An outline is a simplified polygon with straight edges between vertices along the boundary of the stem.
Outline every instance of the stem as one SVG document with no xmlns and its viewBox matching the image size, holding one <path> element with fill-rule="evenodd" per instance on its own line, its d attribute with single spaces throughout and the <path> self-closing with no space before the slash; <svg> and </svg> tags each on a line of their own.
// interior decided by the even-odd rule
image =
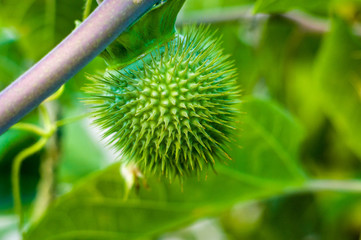
<svg viewBox="0 0 361 240">
<path fill-rule="evenodd" d="M 321 191 L 345 192 L 348 192 L 361 193 L 361 181 L 357 180 L 311 180 L 306 184 L 306 188 L 310 191 L 316 192 Z"/>
<path fill-rule="evenodd" d="M 39 105 L 39 109 L 40 115 L 42 118 L 44 126 L 45 129 L 50 132 L 51 131 L 49 131 L 52 125 L 49 113 L 45 105 L 44 104 L 40 104 L 42 105 Z"/>
<path fill-rule="evenodd" d="M 83 14 L 83 21 L 88 17 L 91 12 L 92 6 L 92 4 L 93 0 L 86 0 L 85 8 Z"/>
<path fill-rule="evenodd" d="M 34 202 L 33 212 L 31 217 L 31 221 L 35 222 L 41 217 L 55 197 L 56 181 L 56 168 L 58 164 L 59 160 L 59 151 L 60 153 L 58 134 L 53 134 L 47 141 L 45 149 L 45 155 L 42 159 L 40 169 L 40 173 L 41 177 L 38 185 L 38 189 L 35 201 Z M 50 102 L 45 105 L 51 121 L 53 124 L 56 120 L 58 115 L 59 105 L 55 102 Z"/>
<path fill-rule="evenodd" d="M 65 89 L 65 85 L 62 85 L 56 92 L 44 101 L 44 102 L 48 102 L 53 101 L 59 98 L 63 93 Z"/>
<path fill-rule="evenodd" d="M 19 217 L 19 229 L 21 230 L 23 226 L 24 220 L 22 206 L 20 187 L 20 175 L 21 165 L 24 160 L 28 157 L 34 154 L 39 151 L 44 147 L 46 143 L 48 138 L 44 137 L 43 136 L 40 140 L 33 145 L 27 148 L 22 151 L 15 157 L 12 168 L 12 188 L 14 200 L 15 211 L 16 213 Z"/>
<path fill-rule="evenodd" d="M 90 116 L 90 113 L 86 113 L 72 117 L 67 118 L 60 120 L 59 120 L 55 123 L 57 127 L 60 127 L 77 121 Z"/>
<path fill-rule="evenodd" d="M 24 221 L 22 207 L 20 183 L 20 174 L 22 162 L 28 157 L 41 150 L 48 143 L 46 150 L 46 157 L 41 164 L 41 179 L 39 185 L 39 189 L 35 204 L 33 218 L 36 219 L 43 213 L 53 198 L 54 194 L 53 194 L 55 187 L 55 175 L 54 173 L 58 158 L 58 142 L 57 136 L 53 134 L 57 128 L 55 123 L 57 118 L 57 114 L 58 106 L 53 102 L 44 103 L 39 106 L 39 112 L 44 124 L 44 130 L 34 125 L 25 123 L 18 123 L 12 127 L 22 130 L 26 130 L 37 134 L 41 136 L 40 140 L 33 145 L 20 152 L 14 159 L 12 171 L 12 183 L 15 211 L 19 218 L 19 229 L 22 229 Z M 64 89 L 63 87 L 48 98 L 47 101 L 55 100 L 60 97 Z M 57 109 L 52 112 L 51 109 Z"/>
<path fill-rule="evenodd" d="M 227 7 L 217 10 L 195 10 L 187 13 L 182 16 L 177 20 L 177 25 L 200 23 L 215 24 L 224 22 L 247 21 L 251 22 L 256 20 L 265 19 L 269 18 L 270 14 L 253 14 L 253 5 L 237 7 Z M 305 31 L 313 33 L 322 34 L 329 32 L 330 28 L 330 23 L 328 20 L 318 17 L 313 16 L 309 14 L 302 12 L 298 12 L 292 11 L 287 13 L 276 15 L 282 18 L 286 19 L 296 24 L 300 27 Z M 361 36 L 361 28 L 359 25 L 355 25 L 353 31 L 357 36 Z"/>
<path fill-rule="evenodd" d="M 123 32 L 160 0 L 104 0 L 97 8 L 85 21 L 64 40 L 46 56 L 9 86 L 5 90 L 0 93 L 0 134 L 4 133 L 5 131 L 58 89 L 69 79 L 79 71 L 102 51 Z"/>
<path fill-rule="evenodd" d="M 280 192 L 283 194 L 290 194 L 305 193 L 314 192 L 312 193 L 321 192 L 333 192 L 352 193 L 361 194 L 361 181 L 359 180 L 344 180 L 314 179 L 310 179 L 306 181 L 305 180 L 304 184 L 298 186 L 294 186 L 289 188 L 284 189 Z"/>
<path fill-rule="evenodd" d="M 41 128 L 35 125 L 27 123 L 18 123 L 14 125 L 10 128 L 13 129 L 27 131 L 35 134 L 39 136 L 43 136 L 44 137 L 48 135 L 48 133 Z"/>
<path fill-rule="evenodd" d="M 56 183 L 56 178 L 55 173 L 56 171 L 56 167 L 58 163 L 59 155 L 58 143 L 56 133 L 51 138 L 47 140 L 47 143 L 45 151 L 45 157 L 42 159 L 40 169 L 40 175 L 41 177 L 38 185 L 37 194 L 36 198 L 34 202 L 34 206 L 32 216 L 32 221 L 37 221 L 43 214 L 47 209 L 50 204 L 54 199 L 55 195 Z"/>
</svg>

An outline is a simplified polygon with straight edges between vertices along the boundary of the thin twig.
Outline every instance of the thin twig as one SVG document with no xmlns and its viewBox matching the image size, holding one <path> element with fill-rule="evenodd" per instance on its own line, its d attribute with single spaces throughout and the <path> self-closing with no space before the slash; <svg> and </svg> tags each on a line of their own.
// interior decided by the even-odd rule
<svg viewBox="0 0 361 240">
<path fill-rule="evenodd" d="M 92 114 L 88 113 L 83 113 L 85 114 L 81 114 L 76 116 L 63 119 L 59 120 L 55 123 L 57 127 L 59 127 L 70 124 L 85 118 L 90 116 Z"/>
<path fill-rule="evenodd" d="M 206 23 L 210 24 L 217 23 L 237 21 L 244 20 L 251 20 L 257 18 L 266 18 L 269 16 L 265 14 L 258 14 L 254 15 L 252 12 L 253 6 L 247 5 L 246 6 L 234 7 L 229 7 L 221 8 L 206 10 L 200 10 L 190 11 L 186 13 L 181 12 L 177 20 L 176 24 L 179 25 L 199 23 Z"/>
<path fill-rule="evenodd" d="M 22 209 L 22 205 L 20 187 L 20 173 L 22 162 L 28 157 L 38 152 L 44 147 L 47 142 L 47 137 L 43 137 L 39 140 L 33 145 L 27 148 L 22 151 L 15 157 L 12 168 L 12 188 L 14 199 L 15 212 L 19 217 L 19 229 L 21 230 L 23 226 L 24 220 L 23 212 Z"/>
<path fill-rule="evenodd" d="M 83 21 L 90 15 L 92 7 L 92 4 L 93 0 L 86 0 L 85 6 L 83 14 L 83 19 L 82 19 Z"/>
<path fill-rule="evenodd" d="M 39 127 L 33 124 L 27 123 L 17 123 L 10 128 L 12 129 L 21 130 L 25 131 L 30 132 L 39 136 L 46 137 L 48 133 L 46 131 Z"/>
<path fill-rule="evenodd" d="M 281 194 L 291 194 L 308 193 L 313 192 L 311 193 L 326 192 L 331 192 L 350 193 L 361 194 L 361 180 L 343 180 L 321 179 L 307 179 L 303 184 L 289 187 L 284 188 L 286 189 L 281 190 Z"/>
<path fill-rule="evenodd" d="M 56 181 L 56 168 L 58 164 L 59 158 L 60 146 L 58 136 L 56 133 L 51 135 L 47 141 L 45 149 L 45 155 L 42 159 L 40 169 L 40 173 L 41 177 L 38 185 L 38 189 L 34 205 L 32 216 L 32 221 L 37 221 L 41 217 L 55 197 Z M 56 122 L 59 110 L 59 106 L 57 102 L 54 101 L 44 104 L 49 115 L 52 125 Z"/>
<path fill-rule="evenodd" d="M 180 18 L 177 22 L 177 24 L 202 23 L 217 23 L 237 21 L 252 21 L 258 19 L 267 19 L 271 15 L 265 14 L 253 14 L 253 6 L 246 5 L 248 6 L 234 7 L 223 8 L 212 10 L 201 10 L 187 13 Z M 329 25 L 328 21 L 323 19 L 319 18 L 297 11 L 293 11 L 288 13 L 279 15 L 280 16 L 296 23 L 303 28 L 313 32 L 324 33 L 329 30 Z"/>
<path fill-rule="evenodd" d="M 19 229 L 21 232 L 24 221 L 22 206 L 20 183 L 20 174 L 22 162 L 28 157 L 40 151 L 44 147 L 46 146 L 46 157 L 41 164 L 41 179 L 39 185 L 39 189 L 35 203 L 33 219 L 40 217 L 50 203 L 54 195 L 55 183 L 55 174 L 54 174 L 58 160 L 58 152 L 59 147 L 57 135 L 55 133 L 57 129 L 56 122 L 59 109 L 57 103 L 53 101 L 59 98 L 65 89 L 60 89 L 44 101 L 39 107 L 39 112 L 43 122 L 43 129 L 35 125 L 24 123 L 15 124 L 13 127 L 18 129 L 32 132 L 41 136 L 40 140 L 31 146 L 23 150 L 15 157 L 12 168 L 12 184 L 14 204 L 16 213 L 19 217 Z"/>
<path fill-rule="evenodd" d="M 191 24 L 198 23 L 205 23 L 212 24 L 226 22 L 244 21 L 251 22 L 255 20 L 266 19 L 271 16 L 267 14 L 253 14 L 253 6 L 247 5 L 248 6 L 234 7 L 230 7 L 211 10 L 201 10 L 189 12 L 186 14 L 181 15 L 177 22 L 177 25 Z M 330 21 L 326 19 L 314 16 L 300 11 L 289 11 L 291 12 L 277 15 L 283 18 L 293 22 L 298 25 L 304 30 L 308 32 L 323 34 L 329 32 L 330 28 Z M 359 36 L 361 36 L 361 30 L 360 26 L 354 25 L 354 33 Z"/>
</svg>

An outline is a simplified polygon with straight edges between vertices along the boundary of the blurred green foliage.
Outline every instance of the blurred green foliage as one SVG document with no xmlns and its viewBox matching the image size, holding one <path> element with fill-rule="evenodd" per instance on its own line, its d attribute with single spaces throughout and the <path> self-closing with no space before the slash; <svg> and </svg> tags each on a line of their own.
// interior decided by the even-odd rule
<svg viewBox="0 0 361 240">
<path fill-rule="evenodd" d="M 211 172 L 199 179 L 188 179 L 182 186 L 177 182 L 171 184 L 160 179 L 146 178 L 146 187 L 142 181 L 127 195 L 119 163 L 109 164 L 115 157 L 109 155 L 86 119 L 60 127 L 57 134 L 60 149 L 56 195 L 60 196 L 38 222 L 30 222 L 30 228 L 24 239 L 167 239 L 160 236 L 166 232 L 181 239 L 202 239 L 193 234 L 169 233 L 202 218 L 211 217 L 217 219 L 216 223 L 225 239 L 274 240 L 304 239 L 327 240 L 358 240 L 361 227 L 361 209 L 360 194 L 329 192 L 308 192 L 303 187 L 313 178 L 358 180 L 361 176 L 361 40 L 361 1 L 357 0 L 187 0 L 178 20 L 179 27 L 191 19 L 195 24 L 208 23 L 222 35 L 225 54 L 230 54 L 238 70 L 238 81 L 243 90 L 238 132 L 229 151 L 233 161 L 216 167 L 217 175 Z M 75 28 L 74 20 L 81 20 L 84 0 L 0 0 L 0 90 L 38 60 Z M 7 216 L 13 214 L 10 184 L 11 163 L 16 154 L 38 139 L 35 135 L 17 130 L 11 130 L 0 137 L 0 214 Z M 67 83 L 65 92 L 59 100 L 57 116 L 60 120 L 87 112 L 81 102 L 85 73 L 102 73 L 106 66 L 99 57 Z M 39 164 L 45 153 L 40 152 L 25 161 L 21 179 L 24 204 L 30 207 L 26 215 L 30 215 L 39 175 Z M 37 110 L 23 120 L 41 125 Z M 0 239 L 4 239 L 13 228 L 0 229 Z M 252 204 L 237 204 L 247 202 Z"/>
<path fill-rule="evenodd" d="M 360 146 L 361 140 L 361 130 L 360 126 L 361 118 L 361 90 L 360 86 L 361 69 L 359 68 L 361 64 L 361 43 L 358 38 L 352 35 L 352 31 L 346 23 L 339 19 L 334 19 L 332 31 L 325 39 L 319 54 L 315 69 L 315 75 L 316 81 L 319 81 L 319 87 L 321 95 L 323 108 L 337 130 L 355 154 L 361 157 L 361 150 Z"/>
<path fill-rule="evenodd" d="M 245 105 L 245 109 L 250 111 L 246 118 L 248 126 L 255 130 L 245 133 L 242 140 L 250 142 L 264 142 L 264 145 L 243 146 L 249 148 L 250 157 L 236 152 L 232 153 L 233 162 L 227 166 L 219 166 L 217 170 L 218 174 L 207 175 L 207 181 L 192 179 L 187 180 L 182 184 L 157 179 L 147 178 L 147 188 L 141 187 L 139 191 L 132 191 L 130 196 L 125 200 L 125 184 L 119 164 L 115 164 L 89 179 L 69 193 L 60 198 L 33 230 L 31 229 L 25 239 L 47 239 L 51 237 L 66 239 L 86 238 L 91 239 L 136 239 L 156 233 L 160 233 L 166 229 L 181 223 L 187 223 L 198 218 L 219 212 L 230 205 L 242 201 L 275 195 L 291 187 L 300 185 L 304 180 L 304 174 L 298 166 L 295 158 L 300 138 L 296 137 L 291 141 L 287 141 L 287 136 L 299 135 L 299 127 L 292 118 L 276 106 L 263 100 L 250 99 Z M 269 122 L 258 116 L 262 112 L 266 112 L 274 119 Z M 254 164 L 245 166 L 244 161 L 248 158 L 254 158 Z M 276 126 L 286 126 L 285 131 L 277 130 Z M 67 216 L 77 223 L 69 225 Z M 88 234 L 93 229 L 97 229 L 97 234 Z M 93 221 L 97 216 L 105 218 Z M 273 156 L 268 159 L 263 156 Z M 276 131 L 269 132 L 270 128 Z M 238 145 L 232 148 L 237 149 Z M 106 213 L 109 211 L 115 214 Z"/>
</svg>

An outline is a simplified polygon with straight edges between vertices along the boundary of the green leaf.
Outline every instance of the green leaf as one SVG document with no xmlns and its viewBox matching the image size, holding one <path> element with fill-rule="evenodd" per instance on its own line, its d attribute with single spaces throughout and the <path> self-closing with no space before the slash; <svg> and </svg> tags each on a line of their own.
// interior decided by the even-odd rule
<svg viewBox="0 0 361 240">
<path fill-rule="evenodd" d="M 72 183 L 89 174 L 90 173 L 100 169 L 106 163 L 104 155 L 100 148 L 99 144 L 94 141 L 86 130 L 86 125 L 83 120 L 65 125 L 62 129 L 62 135 L 61 140 L 62 152 L 60 160 L 59 173 L 59 180 L 62 182 Z M 65 119 L 80 115 L 83 111 L 78 107 L 67 111 L 63 119 Z"/>
<path fill-rule="evenodd" d="M 267 22 L 264 29 L 257 56 L 259 72 L 259 78 L 264 79 L 267 85 L 270 95 L 281 102 L 284 101 L 285 87 L 288 84 L 285 84 L 290 62 L 289 56 L 293 38 L 295 33 L 294 24 L 279 18 L 278 16 L 272 16 Z M 277 62 L 277 64 L 273 63 Z"/>
<path fill-rule="evenodd" d="M 361 0 L 257 0 L 254 11 L 257 13 L 281 13 L 296 9 L 308 12 L 316 13 L 320 13 L 322 15 L 327 15 L 329 12 L 329 10 L 333 10 L 338 11 L 344 8 L 349 10 L 351 6 L 352 7 L 356 7 L 360 4 Z"/>
<path fill-rule="evenodd" d="M 18 130 L 14 130 L 10 129 L 7 132 L 0 136 L 0 210 L 9 209 L 13 208 L 13 202 L 11 188 L 11 170 L 12 162 L 15 157 L 20 151 L 34 143 L 38 137 L 22 131 Z M 33 200 L 36 191 L 36 187 L 39 177 L 39 173 L 38 175 L 40 152 L 30 157 L 25 161 L 23 165 L 21 179 L 20 178 L 22 193 L 23 203 L 27 204 Z"/>
<path fill-rule="evenodd" d="M 8 152 L 15 151 L 19 151 L 20 149 L 33 141 L 37 140 L 29 134 L 25 132 L 18 130 L 9 130 L 4 134 L 0 136 L 0 163 L 3 161 L 8 160 L 4 158 Z"/>
<path fill-rule="evenodd" d="M 20 47 L 18 34 L 13 30 L 9 28 L 2 28 L 0 24 L 0 73 L 1 71 L 0 80 L 0 91 L 4 88 L 19 75 L 23 71 L 25 70 L 26 66 L 26 59 L 24 59 L 24 54 L 22 48 Z"/>
<path fill-rule="evenodd" d="M 186 1 L 184 6 L 185 14 L 189 11 L 201 10 L 210 9 L 219 9 L 223 7 L 232 7 L 251 4 L 256 1 L 254 0 L 199 0 L 195 1 Z"/>
<path fill-rule="evenodd" d="M 175 33 L 175 23 L 177 15 L 183 5 L 185 0 L 166 0 L 168 1 L 163 1 L 152 9 L 141 18 L 131 27 L 120 35 L 115 41 L 106 48 L 101 55 L 111 67 L 109 68 L 121 68 L 124 66 L 128 65 L 141 55 L 151 51 L 155 47 L 171 39 Z"/>
<path fill-rule="evenodd" d="M 217 170 L 218 174 L 208 173 L 207 180 L 199 179 L 187 179 L 182 186 L 177 182 L 170 184 L 167 180 L 150 178 L 147 179 L 148 188 L 141 185 L 139 189 L 133 189 L 125 201 L 125 181 L 121 175 L 119 162 L 85 180 L 71 191 L 58 199 L 50 208 L 40 221 L 33 224 L 29 231 L 25 234 L 25 239 L 56 239 L 60 240 L 81 239 L 125 239 L 130 240 L 159 234 L 189 223 L 199 218 L 217 213 L 239 202 L 263 198 L 287 192 L 289 188 L 303 185 L 303 175 L 299 169 L 295 172 L 297 153 L 297 148 L 300 138 L 299 127 L 290 116 L 272 103 L 262 100 L 249 100 L 245 105 L 247 113 L 242 135 L 243 152 L 237 151 L 233 152 L 234 163 L 227 166 L 218 166 Z M 258 167 L 254 168 L 255 161 Z M 275 163 L 275 167 L 269 166 Z"/>
<path fill-rule="evenodd" d="M 40 138 L 32 133 L 14 129 L 10 129 L 0 136 L 0 210 L 13 208 L 13 203 L 11 185 L 11 171 L 12 163 L 17 154 L 18 154 L 24 149 L 30 146 Z M 21 184 L 23 204 L 27 204 L 33 200 L 36 191 L 36 187 L 39 177 L 39 167 L 41 152 L 39 152 L 26 159 L 22 166 L 20 183 Z M 39 120 L 35 110 L 23 118 L 22 122 L 33 124 L 37 124 Z"/>
<path fill-rule="evenodd" d="M 224 49 L 224 53 L 230 55 L 231 59 L 235 61 L 235 65 L 237 68 L 237 72 L 242 73 L 238 75 L 238 82 L 244 92 L 250 91 L 253 86 L 258 79 L 256 75 L 257 75 L 257 60 L 254 47 L 247 43 L 245 39 L 240 39 L 240 36 L 245 36 L 249 35 L 249 30 L 244 26 L 238 24 L 240 23 L 228 22 L 230 23 L 215 24 L 211 26 L 222 36 L 222 46 Z"/>
<path fill-rule="evenodd" d="M 326 13 L 327 12 L 329 4 L 330 4 L 331 0 L 258 0 L 256 3 L 255 8 L 255 12 L 260 13 L 260 12 L 265 13 L 277 13 L 284 12 L 295 9 L 310 11 L 319 10 L 326 10 Z"/>
<path fill-rule="evenodd" d="M 332 30 L 325 38 L 321 49 L 318 58 L 315 68 L 315 77 L 319 85 L 318 89 L 322 100 L 322 105 L 325 112 L 340 135 L 351 149 L 361 158 L 361 129 L 360 125 L 361 119 L 361 57 L 361 44 L 358 38 L 354 36 L 350 28 L 346 23 L 339 19 L 334 19 Z"/>
<path fill-rule="evenodd" d="M 116 164 L 87 180 L 68 194 L 59 199 L 55 205 L 51 208 L 40 222 L 26 235 L 25 239 L 134 239 L 161 232 L 191 221 L 215 211 L 228 200 L 231 204 L 250 195 L 249 192 L 261 194 L 256 188 L 245 184 L 240 185 L 236 179 L 222 175 L 217 177 L 211 176 L 205 183 L 195 180 L 185 182 L 183 193 L 178 183 L 170 184 L 166 181 L 160 182 L 154 179 L 148 179 L 149 189 L 141 188 L 138 194 L 132 193 L 128 200 L 124 201 L 124 193 L 125 183 L 120 174 L 120 164 Z M 237 191 L 228 191 L 237 185 Z"/>
<path fill-rule="evenodd" d="M 258 99 L 250 99 L 243 104 L 243 110 L 245 114 L 241 127 L 242 130 L 238 142 L 239 147 L 233 146 L 231 152 L 231 156 L 234 160 L 230 167 L 244 173 L 269 181 L 280 181 L 278 182 L 303 180 L 305 175 L 300 166 L 298 160 L 299 145 L 304 136 L 302 127 L 291 117 L 291 115 L 283 110 L 278 106 L 270 101 Z"/>
<path fill-rule="evenodd" d="M 295 52 L 293 52 L 293 56 L 298 55 L 302 55 L 296 60 L 288 65 L 289 73 L 285 82 L 286 100 L 287 104 L 292 111 L 302 123 L 307 130 L 307 137 L 314 136 L 324 124 L 324 115 L 321 110 L 320 103 L 320 97 L 317 88 L 317 84 L 312 75 L 314 67 L 314 60 L 316 53 L 317 55 L 316 49 L 310 48 L 310 44 L 315 44 L 314 36 L 313 36 L 303 40 L 309 44 Z M 309 139 L 306 144 L 317 150 L 322 151 L 316 143 L 322 144 L 319 139 Z M 317 40 L 316 39 L 318 45 L 318 38 Z"/>
</svg>

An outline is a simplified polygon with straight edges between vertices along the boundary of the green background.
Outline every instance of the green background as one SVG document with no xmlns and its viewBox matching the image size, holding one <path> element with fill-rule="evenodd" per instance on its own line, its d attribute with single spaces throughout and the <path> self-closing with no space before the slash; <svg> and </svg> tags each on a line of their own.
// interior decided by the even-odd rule
<svg viewBox="0 0 361 240">
<path fill-rule="evenodd" d="M 177 19 L 177 28 L 189 24 L 209 24 L 223 36 L 223 45 L 226 54 L 230 54 L 238 70 L 238 82 L 243 90 L 238 132 L 229 151 L 233 161 L 216 167 L 217 174 L 210 172 L 199 179 L 189 179 L 182 185 L 153 177 L 146 177 L 147 188 L 141 182 L 139 190 L 133 189 L 125 201 L 125 183 L 118 163 L 113 163 L 116 157 L 109 151 L 87 118 L 59 128 L 57 136 L 61 152 L 57 172 L 57 199 L 42 218 L 35 222 L 28 220 L 29 227 L 25 234 L 25 239 L 193 239 L 298 240 L 358 240 L 361 228 L 361 190 L 353 192 L 325 191 L 311 191 L 307 184 L 317 179 L 330 179 L 343 180 L 344 187 L 361 178 L 361 1 L 327 0 L 187 0 Z M 75 28 L 75 20 L 81 20 L 84 2 L 80 0 L 0 0 L 0 89 L 2 89 L 49 51 Z M 13 211 L 10 180 L 11 162 L 18 152 L 37 140 L 37 136 L 17 130 L 10 130 L 0 137 L 0 239 L 10 239 L 11 234 L 16 234 L 16 219 Z M 75 116 L 88 111 L 80 99 L 85 96 L 81 89 L 86 81 L 85 73 L 102 73 L 106 67 L 102 59 L 98 57 L 66 84 L 65 92 L 58 101 L 60 119 Z M 30 220 L 39 174 L 39 165 L 45 151 L 41 151 L 25 161 L 21 174 L 22 199 L 26 207 L 26 217 Z M 22 121 L 42 125 L 36 109 Z"/>
</svg>

